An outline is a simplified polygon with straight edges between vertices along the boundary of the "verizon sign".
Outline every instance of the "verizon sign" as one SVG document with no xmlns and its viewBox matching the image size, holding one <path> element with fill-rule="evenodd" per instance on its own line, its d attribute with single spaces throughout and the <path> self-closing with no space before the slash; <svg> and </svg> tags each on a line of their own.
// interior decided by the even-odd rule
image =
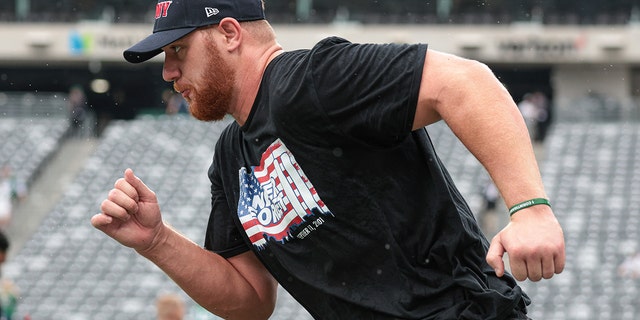
<svg viewBox="0 0 640 320">
<path fill-rule="evenodd" d="M 69 31 L 68 42 L 68 46 L 69 52 L 73 55 L 99 55 L 116 51 L 121 52 L 141 40 L 143 36 L 135 36 L 130 34 L 118 33 L 86 32 L 80 32 L 75 30 Z"/>
<path fill-rule="evenodd" d="M 69 55 L 76 56 L 97 57 L 107 59 L 121 59 L 123 51 L 139 41 L 148 35 L 148 31 L 137 28 L 138 32 L 134 32 L 130 29 L 112 27 L 107 29 L 93 27 L 89 27 L 69 29 L 67 37 L 67 51 Z"/>
<path fill-rule="evenodd" d="M 498 49 L 501 54 L 526 58 L 549 58 L 570 56 L 583 49 L 585 43 L 584 39 L 563 38 L 559 39 L 536 37 L 528 37 L 526 38 L 512 38 L 503 40 L 498 42 Z"/>
</svg>

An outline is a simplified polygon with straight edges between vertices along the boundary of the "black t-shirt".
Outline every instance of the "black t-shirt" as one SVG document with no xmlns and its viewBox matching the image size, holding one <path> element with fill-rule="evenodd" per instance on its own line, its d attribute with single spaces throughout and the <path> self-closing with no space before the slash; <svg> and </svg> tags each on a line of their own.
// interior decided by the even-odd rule
<svg viewBox="0 0 640 320">
<path fill-rule="evenodd" d="M 209 175 L 212 183 L 212 208 L 205 243 L 206 248 L 228 258 L 251 249 L 284 288 L 317 319 L 499 319 L 509 316 L 518 304 L 523 309 L 528 299 L 510 276 L 498 278 L 484 259 L 488 245 L 467 205 L 437 156 L 425 129 L 411 131 L 427 45 L 375 44 L 353 44 L 339 38 L 327 38 L 311 49 L 283 53 L 274 59 L 267 68 L 250 115 L 243 127 L 233 122 L 220 136 Z"/>
</svg>

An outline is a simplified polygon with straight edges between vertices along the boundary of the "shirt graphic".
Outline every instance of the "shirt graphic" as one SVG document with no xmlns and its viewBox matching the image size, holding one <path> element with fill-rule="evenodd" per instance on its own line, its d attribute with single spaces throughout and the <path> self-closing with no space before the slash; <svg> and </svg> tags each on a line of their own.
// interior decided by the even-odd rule
<svg viewBox="0 0 640 320">
<path fill-rule="evenodd" d="M 259 166 L 253 166 L 249 172 L 245 166 L 239 170 L 240 188 L 240 195 L 238 209 L 238 215 L 244 229 L 253 245 L 260 249 L 270 240 L 285 243 L 296 238 L 303 239 L 313 232 L 325 222 L 327 217 L 334 216 L 320 198 L 315 189 L 298 164 L 290 151 L 278 138 L 263 154 Z"/>
</svg>

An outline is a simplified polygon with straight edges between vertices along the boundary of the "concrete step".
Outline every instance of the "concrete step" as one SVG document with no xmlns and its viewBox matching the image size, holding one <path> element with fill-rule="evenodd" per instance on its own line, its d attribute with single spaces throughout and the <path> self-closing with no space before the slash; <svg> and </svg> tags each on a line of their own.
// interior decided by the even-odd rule
<svg viewBox="0 0 640 320">
<path fill-rule="evenodd" d="M 9 258 L 18 252 L 35 231 L 42 220 L 53 208 L 77 174 L 83 167 L 85 162 L 94 151 L 99 141 L 95 138 L 68 138 L 61 146 L 59 150 L 43 168 L 40 175 L 32 184 L 25 199 L 15 207 L 11 223 L 6 232 L 11 244 L 8 254 Z"/>
</svg>

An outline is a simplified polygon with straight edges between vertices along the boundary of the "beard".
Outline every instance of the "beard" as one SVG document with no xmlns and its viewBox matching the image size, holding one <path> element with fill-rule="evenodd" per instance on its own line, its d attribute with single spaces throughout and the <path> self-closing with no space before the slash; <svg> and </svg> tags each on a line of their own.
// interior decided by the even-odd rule
<svg viewBox="0 0 640 320">
<path fill-rule="evenodd" d="M 214 42 L 206 37 L 206 46 L 205 61 L 206 61 L 200 75 L 202 87 L 190 87 L 192 99 L 188 100 L 190 112 L 194 118 L 203 121 L 215 121 L 223 119 L 228 112 L 231 102 L 235 79 L 234 71 L 222 58 Z M 174 83 L 174 88 L 179 92 L 176 87 Z"/>
</svg>

